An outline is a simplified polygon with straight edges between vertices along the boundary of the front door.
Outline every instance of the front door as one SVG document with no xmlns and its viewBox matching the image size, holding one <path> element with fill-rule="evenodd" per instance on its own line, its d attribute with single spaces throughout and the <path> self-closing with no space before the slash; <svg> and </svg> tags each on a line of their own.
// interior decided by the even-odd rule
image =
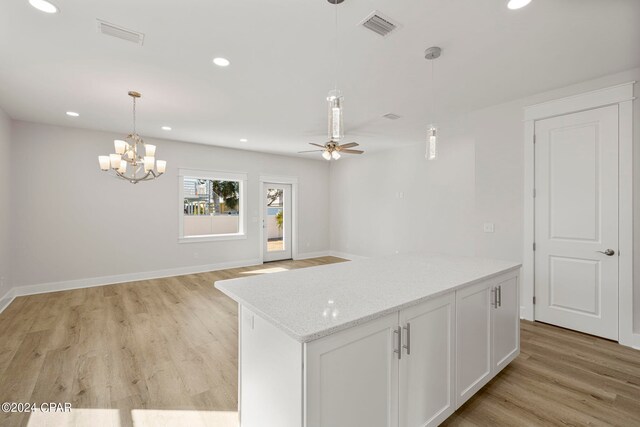
<svg viewBox="0 0 640 427">
<path fill-rule="evenodd" d="M 537 121 L 535 127 L 535 319 L 541 321 L 614 340 L 618 338 L 618 106 L 611 106 Z"/>
<path fill-rule="evenodd" d="M 292 215 L 291 184 L 285 184 L 265 183 L 263 190 L 264 197 L 263 202 L 263 207 L 264 211 L 263 218 L 263 253 L 265 262 L 288 259 L 292 259 Z"/>
</svg>

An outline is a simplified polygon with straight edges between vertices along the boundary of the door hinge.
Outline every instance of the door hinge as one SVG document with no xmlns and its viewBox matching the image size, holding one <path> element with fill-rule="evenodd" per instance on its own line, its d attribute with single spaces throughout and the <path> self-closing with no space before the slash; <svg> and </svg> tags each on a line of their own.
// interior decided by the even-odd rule
<svg viewBox="0 0 640 427">
<path fill-rule="evenodd" d="M 537 297 L 533 296 L 533 303 L 535 306 L 536 302 L 536 298 Z"/>
<path fill-rule="evenodd" d="M 536 134 L 534 134 L 533 137 L 533 142 L 535 145 L 536 141 Z"/>
<path fill-rule="evenodd" d="M 537 193 L 536 194 L 536 190 L 534 187 L 533 192 L 533 198 L 535 198 Z"/>
<path fill-rule="evenodd" d="M 536 251 L 536 244 L 534 241 L 533 246 L 533 251 Z"/>
</svg>

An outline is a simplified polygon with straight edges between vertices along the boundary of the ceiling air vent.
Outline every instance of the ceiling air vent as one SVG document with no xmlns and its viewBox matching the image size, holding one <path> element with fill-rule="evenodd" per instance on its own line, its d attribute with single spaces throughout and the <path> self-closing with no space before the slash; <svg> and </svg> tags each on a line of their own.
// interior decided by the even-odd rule
<svg viewBox="0 0 640 427">
<path fill-rule="evenodd" d="M 387 114 L 386 114 L 382 117 L 392 120 L 396 120 L 400 118 L 401 116 L 398 115 L 393 113 L 389 113 Z"/>
<path fill-rule="evenodd" d="M 370 30 L 382 36 L 386 36 L 396 29 L 399 25 L 377 11 L 373 11 L 364 21 L 362 21 L 361 25 Z"/>
<path fill-rule="evenodd" d="M 144 39 L 144 34 L 142 33 L 131 30 L 97 19 L 97 29 L 99 33 L 110 36 L 114 37 L 141 45 L 143 45 Z"/>
</svg>

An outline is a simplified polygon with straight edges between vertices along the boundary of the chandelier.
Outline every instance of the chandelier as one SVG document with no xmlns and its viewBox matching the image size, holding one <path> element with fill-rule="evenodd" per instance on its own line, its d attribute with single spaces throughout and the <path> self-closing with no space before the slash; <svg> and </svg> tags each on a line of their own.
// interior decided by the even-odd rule
<svg viewBox="0 0 640 427">
<path fill-rule="evenodd" d="M 114 140 L 115 153 L 107 156 L 98 156 L 101 171 L 106 171 L 113 170 L 116 176 L 128 181 L 133 184 L 143 181 L 149 181 L 157 178 L 166 172 L 166 161 L 162 160 L 155 160 L 156 145 L 146 144 L 143 140 L 136 132 L 136 99 L 141 97 L 140 93 L 131 90 L 128 95 L 132 97 L 133 103 L 133 132 L 126 137 L 125 140 Z"/>
</svg>

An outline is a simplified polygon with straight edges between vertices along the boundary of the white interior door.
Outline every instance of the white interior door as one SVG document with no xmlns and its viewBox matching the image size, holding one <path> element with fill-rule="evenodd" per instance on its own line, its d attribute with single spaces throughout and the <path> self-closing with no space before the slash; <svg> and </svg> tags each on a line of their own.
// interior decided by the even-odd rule
<svg viewBox="0 0 640 427">
<path fill-rule="evenodd" d="M 263 246 L 263 258 L 265 262 L 288 259 L 292 259 L 292 190 L 290 184 L 264 183 L 263 192 Z"/>
<path fill-rule="evenodd" d="M 535 126 L 535 297 L 534 315 L 537 320 L 611 339 L 618 340 L 618 106 L 611 106 L 538 121 Z"/>
</svg>

